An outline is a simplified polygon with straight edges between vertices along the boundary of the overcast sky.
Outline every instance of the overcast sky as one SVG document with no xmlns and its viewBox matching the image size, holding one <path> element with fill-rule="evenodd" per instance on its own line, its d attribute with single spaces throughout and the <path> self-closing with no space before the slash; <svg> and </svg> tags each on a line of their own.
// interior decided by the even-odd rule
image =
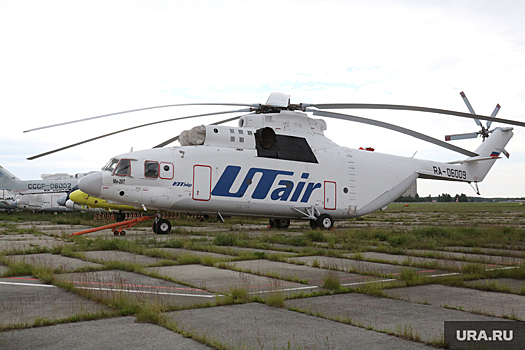
<svg viewBox="0 0 525 350">
<path fill-rule="evenodd" d="M 68 172 L 75 173 L 100 169 L 112 156 L 130 151 L 149 148 L 193 126 L 221 120 L 224 116 L 208 117 L 147 127 L 97 141 L 33 161 L 25 160 L 30 156 L 106 133 L 152 121 L 229 109 L 224 107 L 186 107 L 145 111 L 27 133 L 22 131 L 35 127 L 142 107 L 190 102 L 264 103 L 271 91 L 290 93 L 292 103 L 324 103 L 331 102 L 407 104 L 468 112 L 459 93 L 464 90 L 477 114 L 490 115 L 497 103 L 503 107 L 497 117 L 525 121 L 525 1 L 372 1 L 285 1 L 110 1 L 0 1 L 1 62 L 0 67 L 0 164 L 22 179 L 38 179 L 42 173 Z M 379 152 L 425 159 L 447 161 L 462 159 L 463 155 L 394 132 L 360 124 L 327 119 L 327 136 L 341 145 L 353 148 L 372 146 Z M 482 196 L 525 197 L 525 128 L 515 127 L 513 138 L 506 148 L 512 157 L 499 160 L 480 187 Z M 474 121 L 463 118 L 414 112 L 352 110 L 348 113 L 396 124 L 441 139 L 447 134 L 479 131 Z M 422 196 L 444 193 L 476 195 L 468 184 L 418 179 L 418 192 Z M 457 146 L 473 150 L 481 143 L 481 139 L 454 141 Z"/>
</svg>

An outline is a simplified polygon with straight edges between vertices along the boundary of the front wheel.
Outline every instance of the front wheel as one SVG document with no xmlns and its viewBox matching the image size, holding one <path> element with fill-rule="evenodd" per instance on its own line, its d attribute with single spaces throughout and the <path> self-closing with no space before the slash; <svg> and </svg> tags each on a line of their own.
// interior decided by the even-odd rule
<svg viewBox="0 0 525 350">
<path fill-rule="evenodd" d="M 158 221 L 156 227 L 156 233 L 159 234 L 168 234 L 171 230 L 171 222 L 165 219 L 162 219 Z"/>
<path fill-rule="evenodd" d="M 333 221 L 333 220 L 329 214 L 323 214 L 319 216 L 316 221 L 317 226 L 322 229 L 329 230 L 333 229 L 334 222 Z"/>
</svg>

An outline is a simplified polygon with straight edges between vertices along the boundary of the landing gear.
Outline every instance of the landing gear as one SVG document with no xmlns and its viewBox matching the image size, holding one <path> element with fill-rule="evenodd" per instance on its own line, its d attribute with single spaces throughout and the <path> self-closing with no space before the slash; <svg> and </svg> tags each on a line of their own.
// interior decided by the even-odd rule
<svg viewBox="0 0 525 350">
<path fill-rule="evenodd" d="M 157 221 L 154 224 L 154 232 L 158 234 L 168 234 L 171 230 L 171 222 L 165 219 L 162 219 Z"/>
<path fill-rule="evenodd" d="M 126 214 L 121 212 L 122 213 L 115 213 L 114 216 L 115 221 L 120 222 L 124 221 L 126 218 Z"/>
<path fill-rule="evenodd" d="M 333 229 L 333 224 L 334 224 L 333 220 L 329 214 L 323 214 L 319 216 L 316 221 L 318 227 L 322 229 L 330 230 Z"/>
<path fill-rule="evenodd" d="M 269 220 L 270 228 L 285 229 L 287 229 L 288 228 L 290 224 L 290 220 L 288 219 L 271 219 Z"/>
<path fill-rule="evenodd" d="M 329 214 L 322 214 L 315 220 L 310 220 L 310 226 L 313 230 L 318 228 L 328 230 L 334 229 L 333 228 L 334 223 L 333 220 Z"/>
</svg>

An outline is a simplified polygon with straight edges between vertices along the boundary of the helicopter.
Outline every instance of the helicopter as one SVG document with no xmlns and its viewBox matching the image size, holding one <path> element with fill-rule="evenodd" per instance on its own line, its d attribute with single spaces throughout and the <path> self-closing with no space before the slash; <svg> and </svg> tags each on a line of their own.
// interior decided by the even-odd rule
<svg viewBox="0 0 525 350">
<path fill-rule="evenodd" d="M 112 157 L 102 170 L 83 177 L 78 184 L 80 190 L 91 196 L 147 210 L 182 212 L 217 216 L 222 220 L 224 216 L 270 217 L 270 227 L 287 228 L 292 220 L 308 220 L 312 229 L 333 229 L 335 221 L 363 216 L 386 206 L 404 193 L 418 178 L 473 183 L 477 186 L 485 177 L 501 153 L 509 157 L 505 147 L 513 135 L 513 127 L 497 127 L 489 131 L 482 126 L 483 143 L 473 152 L 423 134 L 391 124 L 371 119 L 327 111 L 335 109 L 397 109 L 444 114 L 521 126 L 525 123 L 495 117 L 499 107 L 489 116 L 416 106 L 347 103 L 317 104 L 291 104 L 289 94 L 273 92 L 265 104 L 230 104 L 204 103 L 158 106 L 83 119 L 79 121 L 148 109 L 187 105 L 231 105 L 248 107 L 243 109 L 184 117 L 149 123 L 100 136 L 28 158 L 33 159 L 77 145 L 138 127 L 199 116 L 230 113 L 249 113 L 205 126 L 199 125 L 150 149 L 126 153 Z M 403 133 L 463 154 L 468 158 L 448 163 L 384 154 L 367 149 L 363 150 L 339 146 L 324 135 L 327 125 L 324 119 L 317 119 L 308 115 L 335 118 L 369 124 Z M 152 228 L 158 234 L 170 233 L 171 223 L 158 215 Z M 237 127 L 220 125 L 239 118 Z M 177 140 L 182 144 L 176 147 L 164 147 Z"/>
</svg>

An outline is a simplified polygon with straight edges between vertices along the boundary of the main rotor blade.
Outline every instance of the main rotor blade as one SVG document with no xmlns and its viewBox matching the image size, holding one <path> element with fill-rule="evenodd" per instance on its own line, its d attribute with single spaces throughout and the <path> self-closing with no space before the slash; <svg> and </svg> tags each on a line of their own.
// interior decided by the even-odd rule
<svg viewBox="0 0 525 350">
<path fill-rule="evenodd" d="M 58 126 L 80 122 L 90 120 L 111 116 L 116 115 L 134 112 L 152 109 L 164 108 L 168 107 L 189 106 L 213 105 L 216 106 L 245 106 L 252 107 L 256 108 L 260 106 L 259 104 L 246 104 L 224 103 L 189 103 L 185 104 L 177 104 L 156 106 L 137 109 L 107 114 L 93 117 L 85 118 L 67 122 L 61 123 L 45 126 L 23 131 L 23 133 L 44 129 Z"/>
<path fill-rule="evenodd" d="M 498 118 L 472 114 L 468 113 L 447 110 L 424 107 L 402 105 L 380 104 L 368 104 L 346 103 L 336 103 L 334 104 L 303 104 L 302 107 L 314 107 L 320 109 L 380 109 L 403 110 L 408 110 L 426 112 L 450 115 L 475 119 L 489 120 L 490 121 L 525 127 L 525 123 L 511 120 Z"/>
<path fill-rule="evenodd" d="M 340 119 L 358 122 L 381 127 L 402 133 L 440 146 L 448 149 L 471 157 L 478 156 L 478 154 L 456 146 L 449 144 L 445 142 L 420 133 L 414 131 L 409 129 L 375 120 L 344 114 L 314 110 L 312 114 L 316 115 Z"/>
<path fill-rule="evenodd" d="M 466 133 L 462 134 L 446 135 L 445 137 L 445 141 L 461 140 L 462 139 L 477 138 L 479 135 L 478 131 L 473 133 Z"/>
<path fill-rule="evenodd" d="M 243 109 L 227 111 L 218 112 L 202 114 L 190 116 L 176 118 L 143 124 L 141 125 L 124 129 L 110 133 L 96 137 L 73 144 L 40 154 L 27 158 L 28 160 L 32 160 L 51 154 L 67 149 L 83 144 L 99 139 L 127 131 L 147 126 L 178 120 L 193 118 L 198 117 L 215 115 L 231 113 L 246 112 L 252 111 L 248 108 L 247 109 Z"/>
<path fill-rule="evenodd" d="M 163 142 L 162 143 L 155 146 L 152 148 L 161 148 L 169 144 L 178 140 L 180 135 L 178 135 L 176 136 Z M 238 117 L 232 117 L 234 118 L 229 118 L 221 121 L 209 124 L 210 125 L 218 125 L 231 121 L 238 119 L 240 118 Z"/>
</svg>

